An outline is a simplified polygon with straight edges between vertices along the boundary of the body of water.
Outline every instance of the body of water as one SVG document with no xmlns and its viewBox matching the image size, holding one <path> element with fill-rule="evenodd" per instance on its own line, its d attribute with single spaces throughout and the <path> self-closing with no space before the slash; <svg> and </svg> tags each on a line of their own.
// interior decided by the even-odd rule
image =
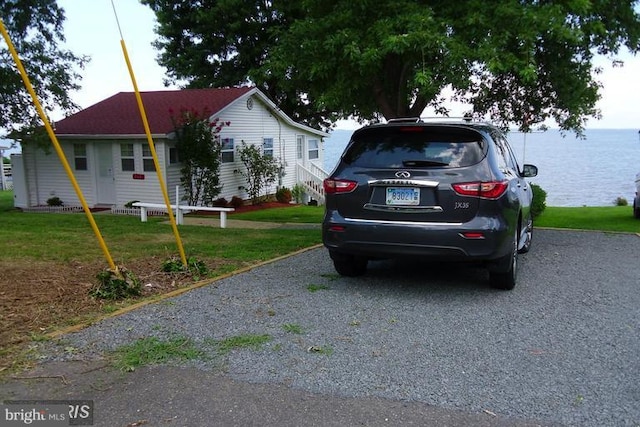
<svg viewBox="0 0 640 427">
<path fill-rule="evenodd" d="M 524 162 L 536 165 L 539 169 L 539 175 L 529 181 L 541 186 L 547 193 L 547 206 L 612 206 L 618 197 L 624 197 L 631 205 L 635 194 L 635 177 L 640 171 L 640 135 L 637 129 L 592 129 L 585 131 L 585 139 L 578 139 L 572 134 L 563 135 L 557 130 L 552 130 L 527 134 L 511 133 L 509 139 L 521 165 Z M 336 130 L 324 142 L 324 169 L 332 172 L 353 131 Z"/>
</svg>

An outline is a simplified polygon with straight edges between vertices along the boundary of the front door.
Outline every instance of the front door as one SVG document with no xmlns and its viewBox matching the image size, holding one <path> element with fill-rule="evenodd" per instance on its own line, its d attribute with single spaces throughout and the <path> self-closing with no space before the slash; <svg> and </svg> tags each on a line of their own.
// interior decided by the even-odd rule
<svg viewBox="0 0 640 427">
<path fill-rule="evenodd" d="M 101 144 L 97 142 L 96 147 L 98 171 L 97 184 L 97 204 L 102 205 L 114 205 L 116 201 L 115 198 L 115 179 L 113 171 L 113 162 L 112 145 L 108 143 Z"/>
<path fill-rule="evenodd" d="M 297 160 L 298 164 L 300 164 L 305 167 L 307 167 L 306 151 L 306 147 L 305 138 L 303 135 L 297 135 L 296 138 L 296 142 Z"/>
</svg>

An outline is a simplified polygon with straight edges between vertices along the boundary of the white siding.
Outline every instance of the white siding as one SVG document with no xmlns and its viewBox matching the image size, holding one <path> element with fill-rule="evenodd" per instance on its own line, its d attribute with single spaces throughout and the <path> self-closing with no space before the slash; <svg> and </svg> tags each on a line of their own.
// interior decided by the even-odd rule
<svg viewBox="0 0 640 427">
<path fill-rule="evenodd" d="M 164 199 L 156 171 L 143 171 L 142 147 L 147 144 L 147 140 L 118 140 L 113 142 L 117 147 L 116 161 L 114 163 L 114 173 L 116 189 L 116 206 L 122 206 L 131 201 L 139 201 L 151 203 L 164 203 Z M 135 171 L 123 171 L 120 156 L 120 143 L 128 144 L 133 143 L 134 147 L 135 167 Z M 168 162 L 165 144 L 163 140 L 154 141 L 158 160 L 161 168 L 166 168 L 165 166 Z M 172 190 L 170 187 L 167 191 L 171 196 Z M 144 179 L 134 179 L 135 176 Z"/>
<path fill-rule="evenodd" d="M 283 178 L 266 189 L 266 194 L 274 194 L 279 186 L 291 188 L 296 184 L 297 136 L 302 134 L 306 141 L 316 138 L 319 142 L 319 158 L 310 161 L 321 168 L 323 159 L 323 144 L 322 137 L 297 127 L 292 126 L 277 113 L 270 111 L 259 96 L 253 96 L 253 108 L 248 109 L 246 99 L 241 98 L 223 110 L 222 114 L 217 117 L 230 125 L 223 128 L 220 134 L 222 138 L 233 138 L 235 146 L 234 163 L 221 163 L 220 180 L 223 186 L 220 196 L 230 200 L 234 196 L 248 199 L 247 191 L 239 189 L 246 184 L 242 175 L 234 172 L 244 167 L 239 159 L 238 148 L 244 143 L 262 146 L 263 138 L 272 138 L 274 156 L 286 167 Z M 116 206 L 121 206 L 133 200 L 156 203 L 164 203 L 156 172 L 143 170 L 142 146 L 147 144 L 146 138 L 131 140 L 72 140 L 60 141 L 70 165 L 74 166 L 73 143 L 85 143 L 87 147 L 87 171 L 75 171 L 76 178 L 90 207 L 95 206 L 98 181 L 98 168 L 95 150 L 96 144 L 110 144 L 112 148 L 113 176 Z M 48 155 L 41 150 L 24 145 L 23 156 L 30 206 L 45 205 L 47 199 L 57 195 L 67 205 L 81 205 L 55 151 Z M 171 203 L 175 203 L 175 187 L 180 184 L 180 164 L 169 165 L 169 148 L 175 142 L 160 139 L 154 141 Z M 134 171 L 123 171 L 121 161 L 120 143 L 134 143 Z M 305 159 L 308 155 L 308 150 L 305 143 Z M 182 187 L 179 194 L 184 195 Z"/>
<path fill-rule="evenodd" d="M 165 180 L 167 183 L 167 189 L 171 202 L 171 203 L 175 203 L 176 195 L 176 186 L 180 186 L 179 191 L 179 198 L 182 199 L 185 194 L 180 182 L 181 172 L 181 164 L 169 164 L 169 149 L 176 146 L 174 142 L 167 142 L 164 146 L 164 150 L 166 175 Z M 182 203 L 182 200 L 179 201 Z"/>
<path fill-rule="evenodd" d="M 60 141 L 70 166 L 74 170 L 73 143 L 83 143 L 87 144 L 87 171 L 74 171 L 74 175 L 90 208 L 96 205 L 97 168 L 94 144 L 108 144 L 112 146 L 112 155 L 114 182 L 117 207 L 134 200 L 157 203 L 164 203 L 156 171 L 143 171 L 142 146 L 148 143 L 143 139 L 137 140 L 98 140 L 90 141 L 84 140 Z M 81 204 L 63 167 L 55 152 L 46 155 L 41 149 L 24 146 L 23 153 L 30 206 L 45 205 L 49 198 L 57 196 L 68 206 L 77 206 Z M 135 171 L 121 171 L 120 143 L 134 143 Z M 169 177 L 164 177 L 171 202 L 175 204 L 175 184 L 179 182 L 179 165 L 173 165 L 169 170 Z M 156 150 L 161 168 L 166 168 L 168 161 L 168 150 L 164 141 L 155 141 Z M 145 179 L 133 179 L 135 175 Z"/>
<path fill-rule="evenodd" d="M 80 202 L 71 182 L 55 150 L 51 147 L 51 153 L 47 154 L 41 149 L 26 145 L 23 149 L 28 190 L 30 195 L 29 202 L 31 206 L 46 205 L 47 200 L 55 196 L 59 197 L 66 206 L 79 206 Z M 74 171 L 73 143 L 65 141 L 59 141 L 62 149 L 88 205 L 92 207 L 95 202 L 94 196 L 95 192 L 93 175 L 95 171 L 95 165 L 93 159 L 93 146 L 91 142 L 78 140 L 74 143 L 83 143 L 87 145 L 87 171 Z"/>
<path fill-rule="evenodd" d="M 285 174 L 279 185 L 277 181 L 266 190 L 266 194 L 274 194 L 279 186 L 293 187 L 296 182 L 296 135 L 304 134 L 306 138 L 314 138 L 320 140 L 320 158 L 313 161 L 319 166 L 322 166 L 322 141 L 320 137 L 293 127 L 269 111 L 259 98 L 254 97 L 253 109 L 248 109 L 245 102 L 236 102 L 224 111 L 223 115 L 218 117 L 223 121 L 229 121 L 230 125 L 223 128 L 220 134 L 220 138 L 233 138 L 235 145 L 234 163 L 223 163 L 220 172 L 221 181 L 224 185 L 220 196 L 229 200 L 234 196 L 238 196 L 244 199 L 248 198 L 247 192 L 238 188 L 246 184 L 242 175 L 233 172 L 244 167 L 239 158 L 238 149 L 242 143 L 262 145 L 264 138 L 274 138 L 274 157 L 285 165 Z"/>
</svg>

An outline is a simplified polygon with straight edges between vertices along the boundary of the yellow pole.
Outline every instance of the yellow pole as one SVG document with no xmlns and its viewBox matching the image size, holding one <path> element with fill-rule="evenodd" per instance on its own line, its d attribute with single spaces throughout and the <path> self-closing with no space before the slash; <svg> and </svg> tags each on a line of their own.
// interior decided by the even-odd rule
<svg viewBox="0 0 640 427">
<path fill-rule="evenodd" d="M 20 59 L 11 40 L 2 20 L 0 18 L 0 30 L 7 44 L 20 73 L 26 88 L 30 95 L 40 117 L 44 123 L 45 127 L 60 160 L 82 205 L 85 213 L 94 232 L 106 259 L 112 271 L 116 274 L 120 274 L 112 258 L 85 199 L 66 158 L 49 121 L 38 99 Z"/>
<path fill-rule="evenodd" d="M 161 189 L 166 206 L 170 221 L 179 251 L 183 266 L 187 268 L 187 261 L 182 242 L 171 207 L 170 201 L 167 190 L 160 167 L 151 133 L 143 103 L 137 84 L 133 70 L 122 34 L 116 12 L 112 1 L 112 5 L 120 33 L 121 38 L 120 42 L 125 60 L 130 76 L 134 90 L 138 106 L 145 131 Z M 175 203 L 178 204 L 178 199 Z"/>
</svg>

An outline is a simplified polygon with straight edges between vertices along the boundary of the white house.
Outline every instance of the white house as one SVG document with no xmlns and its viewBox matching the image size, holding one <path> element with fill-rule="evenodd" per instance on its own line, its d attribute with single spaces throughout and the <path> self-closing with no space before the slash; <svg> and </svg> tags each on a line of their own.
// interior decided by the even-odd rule
<svg viewBox="0 0 640 427">
<path fill-rule="evenodd" d="M 280 181 L 267 190 L 267 194 L 275 193 L 277 186 L 293 187 L 297 182 L 305 186 L 308 195 L 323 203 L 322 180 L 327 174 L 322 170 L 324 132 L 296 123 L 255 87 L 238 88 L 196 89 L 144 92 L 141 95 L 162 172 L 172 203 L 175 203 L 175 187 L 180 184 L 180 166 L 175 143 L 172 116 L 183 109 L 194 109 L 199 112 L 209 111 L 211 119 L 217 118 L 228 123 L 220 133 L 223 149 L 220 177 L 223 188 L 220 196 L 230 200 L 234 195 L 247 200 L 247 193 L 239 188 L 246 184 L 242 176 L 233 172 L 242 167 L 238 154 L 238 148 L 242 142 L 259 145 L 282 163 L 286 171 Z M 134 92 L 122 92 L 55 123 L 55 132 L 84 195 L 90 207 L 121 207 L 134 200 L 163 204 L 163 199 Z M 66 206 L 79 206 L 80 202 L 54 149 L 48 154 L 41 149 L 27 144 L 22 147 L 22 155 L 13 155 L 15 207 L 23 208 L 46 205 L 47 199 L 58 196 Z"/>
</svg>

